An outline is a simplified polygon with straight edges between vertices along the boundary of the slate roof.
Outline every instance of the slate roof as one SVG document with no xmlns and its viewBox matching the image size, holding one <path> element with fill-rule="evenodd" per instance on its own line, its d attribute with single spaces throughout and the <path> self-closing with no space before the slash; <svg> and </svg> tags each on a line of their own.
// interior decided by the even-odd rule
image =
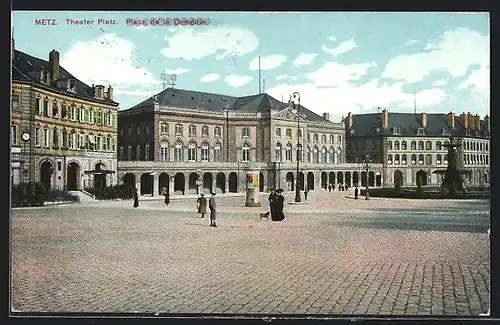
<svg viewBox="0 0 500 325">
<path fill-rule="evenodd" d="M 73 76 L 60 65 L 59 78 L 55 84 L 50 86 L 41 82 L 40 77 L 41 70 L 44 68 L 49 69 L 49 62 L 39 58 L 30 55 L 16 49 L 12 64 L 12 81 L 20 81 L 33 82 L 42 87 L 56 90 L 60 92 L 64 92 L 69 96 L 75 96 L 88 100 L 110 104 L 118 107 L 118 103 L 108 99 L 99 99 L 94 97 L 94 89 Z M 69 91 L 67 89 L 67 80 L 69 79 L 73 80 L 75 92 Z"/>
<path fill-rule="evenodd" d="M 353 115 L 353 124 L 352 128 L 354 132 L 347 132 L 347 136 L 371 136 L 376 135 L 407 136 L 417 136 L 418 127 L 421 127 L 421 114 L 407 113 L 392 113 L 388 112 L 388 131 L 382 130 L 381 123 L 381 119 L 382 113 L 378 113 Z M 448 129 L 448 114 L 435 114 L 427 113 L 427 126 L 424 130 L 426 136 L 443 136 L 443 128 Z M 465 129 L 460 120 L 460 114 L 455 114 L 455 130 L 449 130 L 451 136 L 465 136 Z M 484 131 L 484 120 L 480 120 L 481 129 L 478 136 L 476 132 L 471 130 L 470 136 L 485 137 L 489 136 Z M 400 131 L 398 135 L 393 134 L 394 127 L 399 127 Z"/>
<path fill-rule="evenodd" d="M 154 101 L 153 97 L 158 96 L 158 102 L 160 106 L 165 106 L 220 111 L 229 105 L 230 109 L 240 112 L 269 112 L 273 110 L 282 110 L 291 105 L 277 100 L 266 93 L 239 97 L 180 89 L 167 88 L 156 95 L 149 98 L 127 110 L 126 111 L 152 106 Z M 310 121 L 327 122 L 334 123 L 323 118 L 323 117 L 309 110 L 301 105 L 300 109 L 300 113 L 304 115 Z"/>
</svg>

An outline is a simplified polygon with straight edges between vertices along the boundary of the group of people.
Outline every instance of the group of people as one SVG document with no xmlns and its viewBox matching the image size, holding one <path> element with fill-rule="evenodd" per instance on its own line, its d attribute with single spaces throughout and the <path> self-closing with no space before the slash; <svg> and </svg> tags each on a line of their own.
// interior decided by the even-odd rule
<svg viewBox="0 0 500 325">
<path fill-rule="evenodd" d="M 208 201 L 208 207 L 210 211 L 210 226 L 215 227 L 217 227 L 216 222 L 216 210 L 215 193 L 212 193 L 210 198 Z M 204 217 L 207 212 L 207 200 L 203 193 L 201 193 L 200 197 L 197 199 L 198 211 L 201 215 L 201 218 L 205 218 Z"/>
<path fill-rule="evenodd" d="M 341 191 L 346 191 L 350 188 L 347 185 L 341 184 L 339 182 L 338 186 L 338 190 Z M 328 191 L 330 192 L 335 190 L 335 185 L 333 184 L 329 184 L 328 187 Z M 325 190 L 327 189 L 326 187 Z"/>
<path fill-rule="evenodd" d="M 271 190 L 271 192 L 268 199 L 269 201 L 270 207 L 270 211 L 271 219 L 274 221 L 281 221 L 285 219 L 283 210 L 284 206 L 284 198 L 282 194 L 282 190 L 278 189 L 279 190 Z"/>
</svg>

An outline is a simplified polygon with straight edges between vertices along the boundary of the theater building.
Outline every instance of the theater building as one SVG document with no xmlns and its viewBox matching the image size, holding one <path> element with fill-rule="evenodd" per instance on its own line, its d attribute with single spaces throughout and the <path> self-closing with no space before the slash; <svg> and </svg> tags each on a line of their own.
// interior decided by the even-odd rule
<svg viewBox="0 0 500 325">
<path fill-rule="evenodd" d="M 298 184 L 303 189 L 305 185 L 311 190 L 325 188 L 331 183 L 353 186 L 354 181 L 358 182 L 363 166 L 359 164 L 346 163 L 345 140 L 345 128 L 343 124 L 330 121 L 328 114 L 318 115 L 302 106 L 297 111 L 292 103 L 283 103 L 264 93 L 250 96 L 236 97 L 178 89 L 169 88 L 129 109 L 118 112 L 118 172 L 120 180 L 137 188 L 142 195 L 159 195 L 161 187 L 166 187 L 172 192 L 182 195 L 202 191 L 223 193 L 244 191 L 246 170 L 257 170 L 259 174 L 259 186 L 261 191 L 267 191 L 272 188 L 282 188 L 286 191 L 293 191 L 296 182 L 297 148 L 301 159 Z M 381 186 L 381 165 L 374 164 L 370 173 L 372 186 Z"/>
<path fill-rule="evenodd" d="M 50 52 L 47 61 L 16 50 L 12 40 L 12 98 L 11 102 L 12 118 L 11 124 L 12 170 L 11 179 L 13 183 L 33 181 L 41 181 L 47 188 L 73 190 L 116 184 L 117 103 L 113 101 L 113 88 L 96 85 L 89 86 L 76 78 L 59 65 L 59 54 L 55 49 Z"/>
</svg>

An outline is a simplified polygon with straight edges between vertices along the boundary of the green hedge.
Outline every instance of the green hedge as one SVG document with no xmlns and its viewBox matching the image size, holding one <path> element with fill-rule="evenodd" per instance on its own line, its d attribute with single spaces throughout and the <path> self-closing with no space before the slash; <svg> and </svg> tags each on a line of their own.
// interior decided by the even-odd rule
<svg viewBox="0 0 500 325">
<path fill-rule="evenodd" d="M 48 191 L 46 191 L 41 183 L 37 182 L 29 182 L 12 185 L 11 196 L 12 207 L 20 207 L 43 206 L 44 204 L 44 200 L 47 195 Z"/>
<path fill-rule="evenodd" d="M 104 200 L 123 199 L 132 199 L 133 187 L 121 184 L 120 185 L 110 186 L 105 187 L 102 191 L 99 191 L 95 188 L 86 188 L 85 190 L 91 194 L 95 196 L 96 199 Z"/>
<path fill-rule="evenodd" d="M 448 193 L 439 191 L 439 189 L 429 188 L 422 188 L 410 189 L 384 188 L 369 189 L 370 197 L 398 198 L 411 199 L 490 199 L 490 191 L 487 189 L 474 189 L 470 188 L 464 193 L 459 193 L 454 197 L 450 196 Z M 362 191 L 362 195 L 364 195 L 364 191 Z"/>
</svg>

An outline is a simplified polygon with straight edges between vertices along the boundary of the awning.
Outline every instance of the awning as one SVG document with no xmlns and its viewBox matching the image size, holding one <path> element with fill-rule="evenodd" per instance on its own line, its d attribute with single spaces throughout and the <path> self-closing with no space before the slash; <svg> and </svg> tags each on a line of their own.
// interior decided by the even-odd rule
<svg viewBox="0 0 500 325">
<path fill-rule="evenodd" d="M 95 140 L 94 136 L 88 136 L 88 139 L 91 144 L 95 144 Z"/>
</svg>

